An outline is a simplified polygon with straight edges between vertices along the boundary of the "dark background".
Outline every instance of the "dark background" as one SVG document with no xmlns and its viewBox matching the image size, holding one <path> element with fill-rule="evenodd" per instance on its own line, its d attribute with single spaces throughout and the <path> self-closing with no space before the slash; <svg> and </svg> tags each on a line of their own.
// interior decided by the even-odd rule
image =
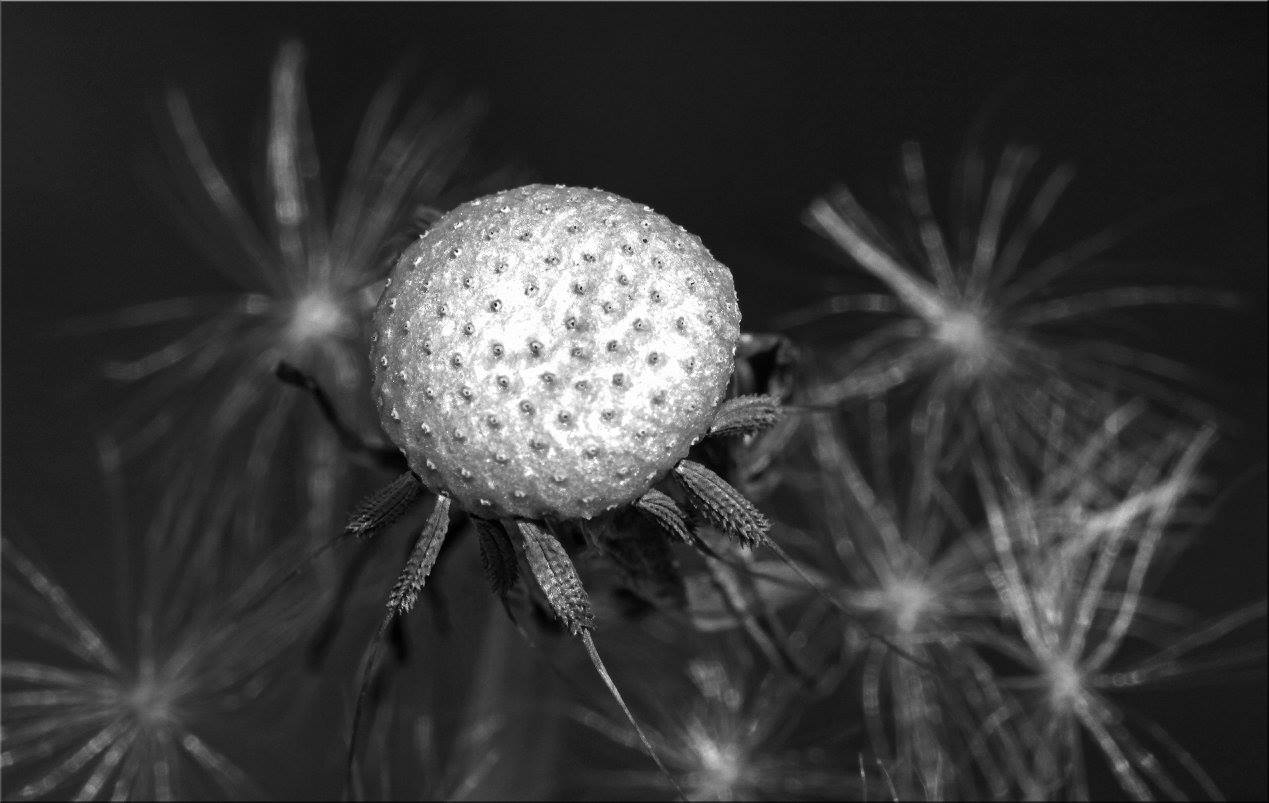
<svg viewBox="0 0 1269 803">
<path fill-rule="evenodd" d="M 922 141 L 935 174 L 953 158 L 970 124 L 994 101 L 988 132 L 1041 146 L 1051 165 L 1072 160 L 1079 175 L 1055 222 L 1068 242 L 1165 198 L 1194 202 L 1130 238 L 1124 252 L 1240 294 L 1246 303 L 1233 316 L 1171 311 L 1153 318 L 1158 348 L 1204 370 L 1204 393 L 1238 422 L 1217 458 L 1217 476 L 1232 488 L 1202 539 L 1163 592 L 1210 615 L 1265 595 L 1266 13 L 1265 5 L 996 6 L 742 5 L 67 5 L 6 3 L 3 8 L 3 465 L 5 520 L 58 538 L 42 544 L 40 557 L 72 589 L 107 584 L 95 568 L 105 547 L 90 536 L 100 519 L 100 484 L 90 459 L 92 435 L 109 421 L 120 392 L 94 379 L 96 365 L 115 344 L 56 337 L 55 324 L 70 316 L 222 287 L 140 177 L 154 145 L 159 95 L 168 84 L 184 88 L 220 162 L 241 169 L 254 164 L 269 67 L 283 36 L 296 35 L 308 46 L 308 94 L 323 154 L 337 161 L 375 87 L 404 55 L 416 56 L 420 74 L 483 94 L 491 107 L 480 144 L 493 158 L 528 167 L 549 182 L 601 186 L 648 204 L 699 235 L 736 274 L 747 329 L 761 330 L 775 314 L 814 297 L 835 263 L 797 219 L 809 199 L 839 180 L 866 198 L 881 198 L 897 176 L 897 148 L 908 138 Z M 1265 794 L 1264 671 L 1231 686 L 1176 690 L 1181 705 L 1159 703 L 1161 720 L 1235 798 Z"/>
</svg>

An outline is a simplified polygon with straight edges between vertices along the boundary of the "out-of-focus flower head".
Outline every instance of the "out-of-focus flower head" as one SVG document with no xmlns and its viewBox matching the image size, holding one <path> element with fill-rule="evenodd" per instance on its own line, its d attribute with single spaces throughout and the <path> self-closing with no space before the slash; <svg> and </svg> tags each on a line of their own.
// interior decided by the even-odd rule
<svg viewBox="0 0 1269 803">
<path fill-rule="evenodd" d="M 111 377 L 138 385 L 138 401 L 130 417 L 143 428 L 157 429 L 167 448 L 161 469 L 168 496 L 181 500 L 167 529 L 176 539 L 190 539 L 196 524 L 182 511 L 197 507 L 206 520 L 231 522 L 239 536 L 262 541 L 261 533 L 283 531 L 298 521 L 314 532 L 334 532 L 345 501 L 340 493 L 346 469 L 339 442 L 307 396 L 281 386 L 272 372 L 283 359 L 315 376 L 353 428 L 374 437 L 378 433 L 368 401 L 369 373 L 364 327 L 392 257 L 422 225 L 415 219 L 426 206 L 451 202 L 479 109 L 474 100 L 448 103 L 436 93 L 402 109 L 403 77 L 387 81 L 369 103 L 333 204 L 328 199 L 328 177 L 321 169 L 303 84 L 305 51 L 297 41 L 283 43 L 272 69 L 259 209 L 255 214 L 214 158 L 185 95 L 174 89 L 166 94 L 168 158 L 179 181 L 173 204 L 214 266 L 241 289 L 225 296 L 176 298 L 141 305 L 103 319 L 107 326 L 135 328 L 171 338 L 141 357 L 107 366 Z"/>
<path fill-rule="evenodd" d="M 656 702 L 648 700 L 661 714 L 644 725 L 645 732 L 686 796 L 692 800 L 725 800 L 838 799 L 859 793 L 859 778 L 842 763 L 834 745 L 799 727 L 808 708 L 807 690 L 793 677 L 763 670 L 744 670 L 730 655 L 726 664 L 715 659 L 696 659 L 686 666 L 687 683 L 658 685 Z M 654 769 L 606 770 L 594 777 L 624 795 L 675 793 L 667 778 Z M 640 746 L 625 727 L 592 710 L 581 710 L 576 715 L 581 722 L 617 744 L 636 751 Z M 838 739 L 846 733 L 838 724 L 831 736 Z"/>
<path fill-rule="evenodd" d="M 5 653 L 0 665 L 3 744 L 0 757 L 7 799 L 182 799 L 201 796 L 259 797 L 261 791 L 234 760 L 237 746 L 226 745 L 223 728 L 240 723 L 265 702 L 282 661 L 305 632 L 311 606 L 307 590 L 296 584 L 275 588 L 282 564 L 263 560 L 249 577 L 222 575 L 223 567 L 189 562 L 152 548 L 160 538 L 123 530 L 125 552 L 144 543 L 141 567 L 116 578 L 118 610 L 99 607 L 87 615 L 68 591 L 48 576 L 7 537 L 3 542 Z M 110 627 L 122 619 L 123 629 Z"/>
<path fill-rule="evenodd" d="M 840 657 L 828 663 L 825 681 L 856 702 L 863 714 L 870 754 L 885 767 L 885 779 L 899 799 L 935 799 L 1008 795 L 1020 757 L 1007 732 L 995 724 L 1005 707 L 1003 695 L 981 653 L 983 639 L 990 639 L 1000 610 L 972 527 L 956 500 L 956 488 L 947 488 L 935 454 L 891 450 L 883 403 L 873 402 L 864 437 L 853 437 L 842 415 L 813 415 L 808 422 L 815 472 L 806 485 L 807 503 L 816 508 L 815 532 L 791 542 L 798 558 L 816 571 L 826 589 L 839 601 L 822 639 L 840 644 Z M 855 453 L 869 457 L 858 462 Z"/>
<path fill-rule="evenodd" d="M 830 355 L 830 375 L 817 395 L 820 403 L 833 404 L 885 396 L 911 402 L 894 410 L 910 411 L 913 432 L 934 436 L 949 452 L 993 433 L 1038 452 L 1043 446 L 1035 423 L 1056 403 L 1094 428 L 1109 399 L 1120 393 L 1151 398 L 1162 407 L 1189 416 L 1205 411 L 1184 392 L 1187 369 L 1124 338 L 1126 315 L 1148 306 L 1233 303 L 1229 295 L 1196 288 L 1107 282 L 1108 250 L 1123 238 L 1126 226 L 1114 226 L 1046 257 L 1036 256 L 1033 243 L 1074 175 L 1068 166 L 1038 176 L 1039 153 L 1031 147 L 1006 145 L 992 173 L 986 155 L 975 145 L 958 163 L 947 226 L 937 219 L 920 148 L 911 142 L 902 149 L 905 213 L 893 234 L 842 186 L 814 202 L 805 213 L 808 224 L 838 247 L 853 264 L 884 284 L 883 292 L 836 295 L 785 318 L 789 325 L 868 318 L 879 322 Z"/>
<path fill-rule="evenodd" d="M 1152 721 L 1118 704 L 1116 692 L 1263 659 L 1263 647 L 1236 635 L 1266 616 L 1263 600 L 1206 624 L 1195 625 L 1176 607 L 1150 597 L 1149 589 L 1181 547 L 1182 526 L 1197 518 L 1198 463 L 1214 437 L 1212 429 L 1176 430 L 1147 449 L 1126 436 L 1141 408 L 1135 404 L 1113 412 L 1067 464 L 1050 468 L 1042 480 L 1031 479 L 1017 462 L 1001 471 L 976 466 L 992 552 L 991 574 L 1007 622 L 1007 636 L 994 643 L 1006 660 L 1017 662 L 1017 674 L 1001 679 L 1012 699 L 1011 728 L 1022 742 L 1029 767 L 1019 777 L 1019 795 L 1066 798 L 1089 796 L 1087 758 L 1098 752 L 1124 792 L 1141 801 L 1161 796 L 1186 799 L 1200 793 L 1219 798 L 1219 791 L 1184 748 Z"/>
</svg>

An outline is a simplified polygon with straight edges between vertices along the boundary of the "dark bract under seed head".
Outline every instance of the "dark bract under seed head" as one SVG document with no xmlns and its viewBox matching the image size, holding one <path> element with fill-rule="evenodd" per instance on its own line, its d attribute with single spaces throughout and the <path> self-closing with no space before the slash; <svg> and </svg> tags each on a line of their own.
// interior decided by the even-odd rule
<svg viewBox="0 0 1269 803">
<path fill-rule="evenodd" d="M 740 325 L 732 275 L 693 237 L 645 207 L 600 190 L 532 185 L 455 208 L 403 253 L 390 279 L 393 304 L 382 300 L 375 314 L 372 348 L 376 399 L 385 429 L 425 484 L 481 516 L 585 518 L 640 497 L 655 480 L 669 471 L 707 429 L 730 378 Z M 656 286 L 694 287 L 693 293 L 653 293 Z"/>
</svg>

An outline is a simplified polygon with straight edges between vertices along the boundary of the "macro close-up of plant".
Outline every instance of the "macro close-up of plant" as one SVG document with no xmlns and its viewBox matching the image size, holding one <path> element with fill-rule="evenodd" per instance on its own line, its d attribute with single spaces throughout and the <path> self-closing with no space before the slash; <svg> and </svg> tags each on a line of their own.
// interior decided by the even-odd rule
<svg viewBox="0 0 1269 803">
<path fill-rule="evenodd" d="M 3 16 L 3 516 L 0 654 L 0 795 L 3 799 L 910 800 L 1262 799 L 1266 791 L 1265 16 L 1255 5 L 1084 6 L 428 4 L 93 5 L 5 3 Z"/>
</svg>

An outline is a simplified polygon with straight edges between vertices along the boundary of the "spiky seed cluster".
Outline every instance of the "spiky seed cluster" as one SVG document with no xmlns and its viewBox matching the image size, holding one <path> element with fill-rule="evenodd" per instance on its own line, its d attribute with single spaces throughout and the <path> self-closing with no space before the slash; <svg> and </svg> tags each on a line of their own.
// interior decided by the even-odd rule
<svg viewBox="0 0 1269 803">
<path fill-rule="evenodd" d="M 529 518 L 585 518 L 634 500 L 676 464 L 709 427 L 726 388 L 739 335 L 739 312 L 731 274 L 695 237 L 651 209 L 602 190 L 532 185 L 476 199 L 446 214 L 399 258 L 375 315 L 372 351 L 376 397 L 384 427 L 424 483 L 478 515 Z"/>
</svg>

